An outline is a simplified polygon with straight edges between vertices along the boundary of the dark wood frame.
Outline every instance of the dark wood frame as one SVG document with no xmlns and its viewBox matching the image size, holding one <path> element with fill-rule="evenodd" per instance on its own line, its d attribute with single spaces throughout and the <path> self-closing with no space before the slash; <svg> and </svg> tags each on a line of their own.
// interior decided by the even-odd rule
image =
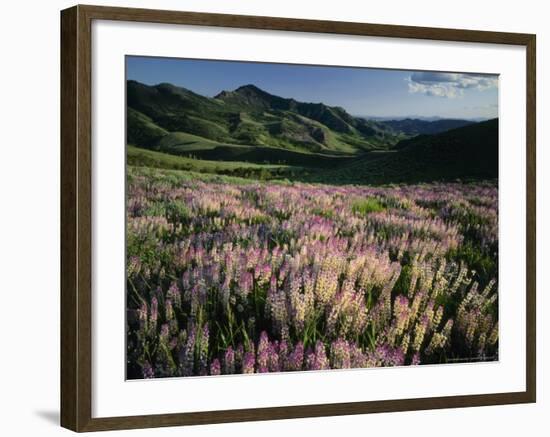
<svg viewBox="0 0 550 437">
<path fill-rule="evenodd" d="M 88 6 L 80 5 L 61 11 L 61 425 L 77 432 L 105 430 L 310 417 L 522 403 L 536 402 L 536 346 L 535 233 L 536 201 L 535 151 L 536 131 L 535 119 L 536 107 L 536 35 L 526 34 L 372 24 L 263 17 Z M 292 31 L 486 43 L 526 46 L 527 57 L 527 135 L 526 139 L 527 169 L 527 249 L 526 391 L 520 392 L 312 405 L 171 414 L 147 415 L 123 417 L 92 418 L 92 373 L 91 354 L 92 348 L 91 279 L 92 242 L 91 189 L 91 26 L 92 20 L 113 20 Z"/>
</svg>

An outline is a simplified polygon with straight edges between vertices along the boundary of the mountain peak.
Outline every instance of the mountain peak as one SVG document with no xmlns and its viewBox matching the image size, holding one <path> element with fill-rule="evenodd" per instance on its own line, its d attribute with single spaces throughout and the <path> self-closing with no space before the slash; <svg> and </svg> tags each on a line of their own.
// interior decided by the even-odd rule
<svg viewBox="0 0 550 437">
<path fill-rule="evenodd" d="M 266 94 L 269 94 L 255 85 L 253 84 L 248 84 L 241 86 L 236 89 L 235 92 L 252 92 Z"/>
<path fill-rule="evenodd" d="M 266 109 L 281 106 L 288 106 L 287 99 L 275 96 L 267 92 L 252 84 L 248 84 L 241 86 L 232 91 L 222 91 L 213 98 L 222 100 L 227 103 L 238 105 L 244 105 L 258 109 Z"/>
<path fill-rule="evenodd" d="M 272 95 L 253 84 L 247 84 L 238 87 L 232 91 L 224 90 L 217 94 L 214 98 L 223 98 L 221 99 L 229 98 L 236 95 L 242 95 L 249 96 L 254 95 L 267 97 Z"/>
</svg>

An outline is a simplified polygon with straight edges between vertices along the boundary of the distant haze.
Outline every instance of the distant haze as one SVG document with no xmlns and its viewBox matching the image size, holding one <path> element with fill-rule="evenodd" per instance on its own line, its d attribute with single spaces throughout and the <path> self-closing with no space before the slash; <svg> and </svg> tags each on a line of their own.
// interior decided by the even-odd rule
<svg viewBox="0 0 550 437">
<path fill-rule="evenodd" d="M 378 121 L 400 120 L 407 119 L 416 119 L 426 121 L 435 121 L 444 119 L 448 119 L 449 117 L 432 116 L 410 115 L 402 116 L 404 115 L 391 115 L 381 116 L 377 115 L 351 114 L 355 116 Z M 475 122 L 485 121 L 491 118 L 497 118 L 496 114 L 494 117 L 455 117 L 458 118 Z"/>
<path fill-rule="evenodd" d="M 233 90 L 245 84 L 253 84 L 272 94 L 307 102 L 321 102 L 329 105 L 342 107 L 352 114 L 370 118 L 420 118 L 424 119 L 455 118 L 474 120 L 482 120 L 498 117 L 498 76 L 484 74 L 413 71 L 364 68 L 313 66 L 283 64 L 181 59 L 127 56 L 127 78 L 151 85 L 167 82 L 189 89 L 199 94 L 212 97 L 225 90 Z"/>
</svg>

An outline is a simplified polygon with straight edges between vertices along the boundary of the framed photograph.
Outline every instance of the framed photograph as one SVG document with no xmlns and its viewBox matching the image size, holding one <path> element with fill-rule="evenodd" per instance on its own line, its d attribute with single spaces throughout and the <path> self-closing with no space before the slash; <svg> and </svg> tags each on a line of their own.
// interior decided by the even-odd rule
<svg viewBox="0 0 550 437">
<path fill-rule="evenodd" d="M 535 35 L 494 32 L 87 6 L 76 6 L 61 12 L 61 425 L 75 432 L 522 403 L 536 401 L 535 300 Z"/>
</svg>

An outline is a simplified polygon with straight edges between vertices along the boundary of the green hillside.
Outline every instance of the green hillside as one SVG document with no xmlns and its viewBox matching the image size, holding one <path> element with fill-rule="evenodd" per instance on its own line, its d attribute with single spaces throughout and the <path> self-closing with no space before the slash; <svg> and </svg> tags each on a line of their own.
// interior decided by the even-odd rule
<svg viewBox="0 0 550 437">
<path fill-rule="evenodd" d="M 412 118 L 404 118 L 406 119 L 381 121 L 380 123 L 387 126 L 397 132 L 401 132 L 406 135 L 411 136 L 426 134 L 436 134 L 457 128 L 473 124 L 474 122 L 468 120 L 458 119 L 444 119 L 429 121 L 431 120 L 424 120 Z"/>
<path fill-rule="evenodd" d="M 403 141 L 397 146 L 397 150 L 373 152 L 355 160 L 348 165 L 310 178 L 312 182 L 330 181 L 334 183 L 373 184 L 425 182 L 460 179 L 464 180 L 477 179 L 492 179 L 498 177 L 498 119 L 491 120 L 455 129 L 436 135 L 424 135 Z"/>
<path fill-rule="evenodd" d="M 393 131 L 389 126 L 376 122 L 354 117 L 341 108 L 328 106 L 321 103 L 305 103 L 272 95 L 252 85 L 247 85 L 232 91 L 223 91 L 214 98 L 204 97 L 186 89 L 169 84 L 150 86 L 134 81 L 127 81 L 128 127 L 128 142 L 144 148 L 163 151 L 166 141 L 161 141 L 167 134 L 177 132 L 199 136 L 206 140 L 227 144 L 275 147 L 287 150 L 317 153 L 354 154 L 375 149 L 387 149 L 405 137 Z"/>
<path fill-rule="evenodd" d="M 212 161 L 188 158 L 140 148 L 128 144 L 126 152 L 128 166 L 157 168 L 175 170 L 182 170 L 203 173 L 225 175 L 246 178 L 271 180 L 269 179 L 302 178 L 307 176 L 305 169 L 298 166 L 257 164 L 237 161 L 233 162 Z"/>
</svg>

